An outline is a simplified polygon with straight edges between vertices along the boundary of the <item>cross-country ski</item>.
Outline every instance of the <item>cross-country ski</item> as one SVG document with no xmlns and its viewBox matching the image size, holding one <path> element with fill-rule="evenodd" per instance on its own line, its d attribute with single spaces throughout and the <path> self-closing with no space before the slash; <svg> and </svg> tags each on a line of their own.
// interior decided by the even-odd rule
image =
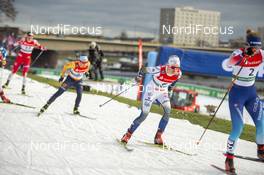
<svg viewBox="0 0 264 175">
<path fill-rule="evenodd" d="M 37 107 L 31 106 L 24 104 L 13 102 L 12 103 L 11 101 L 7 103 L 1 102 L 0 103 L 8 105 L 14 105 L 23 107 L 28 108 L 34 109 Z"/>
<path fill-rule="evenodd" d="M 239 155 L 234 155 L 234 157 L 241 159 L 252 161 L 264 163 L 264 160 L 262 160 L 258 158 L 245 156 Z"/>
<path fill-rule="evenodd" d="M 98 118 L 92 117 L 91 117 L 81 114 L 65 113 L 69 115 L 71 115 L 76 117 L 80 117 L 92 120 L 96 120 Z"/>
<path fill-rule="evenodd" d="M 225 170 L 226 169 L 219 167 L 221 166 L 217 166 L 212 164 L 211 166 L 213 167 L 224 174 L 231 175 L 237 175 L 237 173 L 230 172 Z M 215 174 L 217 174 L 216 172 Z"/>
<path fill-rule="evenodd" d="M 116 140 L 126 151 L 131 152 L 135 149 L 129 147 L 127 144 L 128 143 L 123 142 L 119 139 L 117 138 Z"/>
<path fill-rule="evenodd" d="M 155 147 L 166 150 L 175 152 L 190 156 L 194 156 L 198 154 L 193 154 L 182 151 L 178 149 L 176 149 L 172 147 L 165 144 L 161 145 L 159 145 L 157 144 L 144 141 L 139 141 L 139 142 L 150 146 Z"/>
</svg>

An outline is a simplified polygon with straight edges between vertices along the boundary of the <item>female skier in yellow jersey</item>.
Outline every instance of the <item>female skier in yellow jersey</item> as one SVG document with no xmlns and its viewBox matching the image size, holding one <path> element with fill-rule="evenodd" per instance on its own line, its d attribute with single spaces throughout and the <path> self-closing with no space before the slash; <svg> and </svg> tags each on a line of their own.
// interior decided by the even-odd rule
<svg viewBox="0 0 264 175">
<path fill-rule="evenodd" d="M 82 84 L 82 79 L 84 74 L 88 72 L 90 65 L 90 63 L 87 56 L 80 56 L 79 60 L 70 62 L 64 65 L 59 82 L 63 82 L 61 86 L 57 91 L 47 102 L 41 109 L 39 113 L 38 112 L 38 116 L 44 112 L 49 106 L 52 103 L 69 88 L 73 86 L 75 87 L 77 93 L 77 97 L 75 101 L 75 105 L 73 110 L 73 114 L 79 115 L 80 113 L 78 109 L 79 105 L 80 104 L 83 90 Z M 66 76 L 67 74 L 65 81 L 63 81 L 66 73 Z"/>
</svg>

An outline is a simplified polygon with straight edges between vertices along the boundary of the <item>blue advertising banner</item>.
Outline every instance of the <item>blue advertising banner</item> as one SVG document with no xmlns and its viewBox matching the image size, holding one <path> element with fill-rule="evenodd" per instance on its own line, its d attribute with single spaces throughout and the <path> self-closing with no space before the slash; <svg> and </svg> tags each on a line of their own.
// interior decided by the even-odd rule
<svg viewBox="0 0 264 175">
<path fill-rule="evenodd" d="M 183 72 L 195 73 L 200 74 L 206 75 L 225 76 L 231 76 L 231 74 L 232 68 L 227 67 L 226 64 L 228 58 L 231 54 L 220 53 L 216 52 L 203 51 L 189 50 L 185 50 L 177 48 L 167 47 L 160 47 L 159 54 L 156 65 L 166 64 L 169 56 L 172 55 L 177 55 L 180 57 L 181 61 L 181 68 Z M 264 79 L 264 64 L 262 64 L 259 72 L 258 73 L 257 78 L 262 79 Z"/>
</svg>

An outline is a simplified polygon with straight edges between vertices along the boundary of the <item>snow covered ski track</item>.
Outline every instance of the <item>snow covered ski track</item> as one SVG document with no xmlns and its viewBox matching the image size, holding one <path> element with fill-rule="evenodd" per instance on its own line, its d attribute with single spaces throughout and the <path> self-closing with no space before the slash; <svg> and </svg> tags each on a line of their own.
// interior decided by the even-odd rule
<svg viewBox="0 0 264 175">
<path fill-rule="evenodd" d="M 57 89 L 34 81 L 29 80 L 27 90 L 29 96 L 16 95 L 20 92 L 21 77 L 15 76 L 13 81 L 10 85 L 11 89 L 7 89 L 6 93 L 12 101 L 36 107 L 36 109 L 25 108 L 20 106 L 0 104 L 0 175 L 16 174 L 33 175 L 76 175 L 91 174 L 98 175 L 107 174 L 111 175 L 134 174 L 198 174 L 224 174 L 211 166 L 212 164 L 220 167 L 224 167 L 224 161 L 225 157 L 222 155 L 228 135 L 212 131 L 208 131 L 205 138 L 198 148 L 194 145 L 203 129 L 186 121 L 182 120 L 171 119 L 164 134 L 164 138 L 167 144 L 176 149 L 191 153 L 197 153 L 197 156 L 190 156 L 175 152 L 154 147 L 142 143 L 139 141 L 153 142 L 154 135 L 160 118 L 158 114 L 151 113 L 141 126 L 135 133 L 129 143 L 129 147 L 134 149 L 130 153 L 122 148 L 116 140 L 116 138 L 121 138 L 124 133 L 131 122 L 139 113 L 139 109 L 114 101 L 100 109 L 98 105 L 104 103 L 108 98 L 100 96 L 84 94 L 80 108 L 80 112 L 87 117 L 96 118 L 96 120 L 90 120 L 83 117 L 74 116 L 70 114 L 72 111 L 76 94 L 67 92 L 51 105 L 47 111 L 38 118 L 36 115 L 39 110 L 47 100 Z M 236 159 L 235 162 L 238 174 L 263 174 L 263 163 L 240 159 Z M 256 157 L 256 144 L 240 140 L 237 150 L 237 154 L 252 157 Z"/>
</svg>

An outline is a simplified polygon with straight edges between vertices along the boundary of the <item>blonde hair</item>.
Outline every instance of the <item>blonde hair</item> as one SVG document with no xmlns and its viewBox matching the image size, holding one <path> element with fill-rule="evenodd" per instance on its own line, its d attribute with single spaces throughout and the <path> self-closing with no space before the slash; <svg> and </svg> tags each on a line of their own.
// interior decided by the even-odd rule
<svg viewBox="0 0 264 175">
<path fill-rule="evenodd" d="M 249 29 L 246 30 L 247 37 L 260 37 L 260 34 L 259 33 L 254 31 L 255 30 Z"/>
</svg>

